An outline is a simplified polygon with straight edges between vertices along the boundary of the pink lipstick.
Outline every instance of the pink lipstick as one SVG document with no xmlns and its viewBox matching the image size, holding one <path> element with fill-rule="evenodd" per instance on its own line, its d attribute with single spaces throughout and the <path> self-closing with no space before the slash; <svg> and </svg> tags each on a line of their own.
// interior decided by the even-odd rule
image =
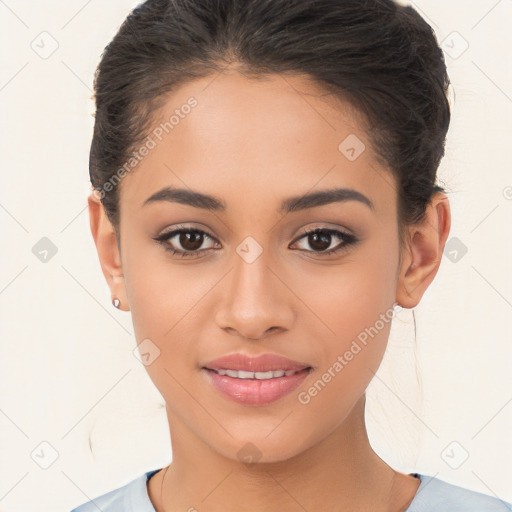
<svg viewBox="0 0 512 512">
<path fill-rule="evenodd" d="M 279 399 L 289 393 L 303 382 L 313 368 L 307 363 L 295 361 L 273 354 L 263 354 L 257 357 L 253 357 L 240 353 L 236 353 L 216 359 L 205 364 L 203 369 L 211 384 L 226 397 L 242 404 L 251 405 L 264 405 Z"/>
</svg>

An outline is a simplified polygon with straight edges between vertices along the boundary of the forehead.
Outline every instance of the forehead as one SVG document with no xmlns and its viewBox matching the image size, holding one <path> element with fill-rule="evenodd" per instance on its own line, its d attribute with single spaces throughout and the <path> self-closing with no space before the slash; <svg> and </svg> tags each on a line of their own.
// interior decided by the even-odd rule
<svg viewBox="0 0 512 512">
<path fill-rule="evenodd" d="M 150 136 L 155 144 L 122 181 L 121 204 L 128 208 L 140 208 L 145 199 L 159 189 L 169 185 L 203 191 L 225 199 L 229 206 L 234 200 L 242 202 L 255 198 L 280 201 L 283 196 L 296 195 L 311 189 L 341 186 L 362 190 L 379 206 L 379 194 L 384 205 L 394 200 L 394 183 L 389 173 L 378 164 L 372 152 L 362 118 L 356 110 L 304 76 L 268 75 L 255 79 L 233 72 L 209 76 L 189 82 L 167 96 L 164 105 L 157 111 Z"/>
</svg>

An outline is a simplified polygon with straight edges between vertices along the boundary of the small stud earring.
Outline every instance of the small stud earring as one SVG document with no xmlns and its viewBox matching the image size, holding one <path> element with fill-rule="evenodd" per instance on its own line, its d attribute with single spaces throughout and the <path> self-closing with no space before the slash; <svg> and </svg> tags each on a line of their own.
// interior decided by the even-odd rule
<svg viewBox="0 0 512 512">
<path fill-rule="evenodd" d="M 120 307 L 120 300 L 118 298 L 114 298 L 112 301 L 112 303 L 118 310 Z"/>
</svg>

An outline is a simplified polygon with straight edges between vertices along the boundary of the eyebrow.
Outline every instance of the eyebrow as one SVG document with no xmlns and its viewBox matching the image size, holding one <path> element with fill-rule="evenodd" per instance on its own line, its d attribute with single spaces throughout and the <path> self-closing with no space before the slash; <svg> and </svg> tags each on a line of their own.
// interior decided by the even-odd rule
<svg viewBox="0 0 512 512">
<path fill-rule="evenodd" d="M 333 203 L 338 202 L 357 201 L 374 210 L 374 204 L 370 199 L 361 193 L 353 189 L 347 188 L 335 188 L 331 189 L 308 193 L 300 196 L 296 196 L 284 199 L 277 213 L 290 213 Z M 188 189 L 183 189 L 166 187 L 153 194 L 145 200 L 142 206 L 152 203 L 164 201 L 182 204 L 215 212 L 225 212 L 227 208 L 226 203 L 218 198 Z"/>
</svg>

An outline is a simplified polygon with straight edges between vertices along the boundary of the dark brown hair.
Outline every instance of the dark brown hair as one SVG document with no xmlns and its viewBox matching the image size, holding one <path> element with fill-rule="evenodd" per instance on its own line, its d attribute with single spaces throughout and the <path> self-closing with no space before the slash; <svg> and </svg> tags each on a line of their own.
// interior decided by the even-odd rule
<svg viewBox="0 0 512 512">
<path fill-rule="evenodd" d="M 272 73 L 303 73 L 362 113 L 374 152 L 391 171 L 396 180 L 398 197 L 398 222 L 400 227 L 420 221 L 433 194 L 444 189 L 435 183 L 437 170 L 444 153 L 445 139 L 450 120 L 450 108 L 447 95 L 449 81 L 443 55 L 432 29 L 414 9 L 387 0 L 148 0 L 133 9 L 105 50 L 96 72 L 94 84 L 96 107 L 94 131 L 90 153 L 90 177 L 93 188 L 101 192 L 101 199 L 109 218 L 119 235 L 119 186 L 106 186 L 146 136 L 154 114 L 169 93 L 185 83 L 220 71 L 233 62 L 242 73 L 255 77 Z"/>
</svg>

